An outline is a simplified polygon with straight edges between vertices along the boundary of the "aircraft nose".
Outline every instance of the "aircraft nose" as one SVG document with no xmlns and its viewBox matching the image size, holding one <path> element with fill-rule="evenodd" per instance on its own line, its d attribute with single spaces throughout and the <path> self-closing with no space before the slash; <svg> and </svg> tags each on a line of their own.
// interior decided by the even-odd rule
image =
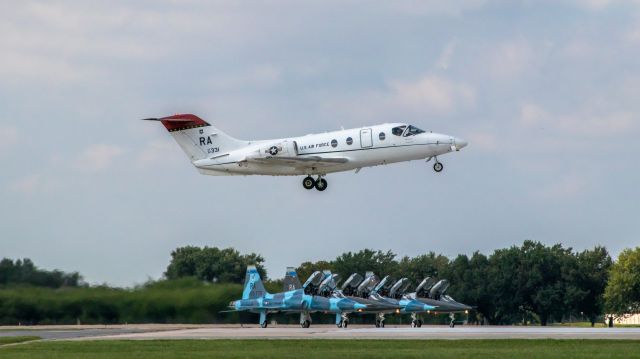
<svg viewBox="0 0 640 359">
<path fill-rule="evenodd" d="M 458 150 L 458 151 L 463 148 L 467 146 L 468 144 L 468 142 L 460 138 L 455 138 L 454 142 L 455 144 L 456 150 Z"/>
</svg>

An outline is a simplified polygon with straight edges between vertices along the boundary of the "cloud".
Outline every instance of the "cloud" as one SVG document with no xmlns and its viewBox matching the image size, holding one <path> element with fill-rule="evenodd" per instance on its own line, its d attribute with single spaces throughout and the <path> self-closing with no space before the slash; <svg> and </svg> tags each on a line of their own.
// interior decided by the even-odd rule
<svg viewBox="0 0 640 359">
<path fill-rule="evenodd" d="M 485 0 L 451 0 L 447 1 L 429 0 L 401 0 L 395 1 L 386 2 L 386 5 L 393 10 L 415 16 L 423 16 L 427 15 L 434 16 L 445 15 L 454 16 L 458 16 L 466 12 L 475 10 L 485 5 L 489 1 Z"/>
<path fill-rule="evenodd" d="M 9 186 L 9 190 L 27 195 L 35 195 L 36 191 L 40 189 L 42 185 L 42 176 L 40 175 L 34 174 L 21 179 L 15 182 Z"/>
<path fill-rule="evenodd" d="M 584 175 L 568 174 L 555 179 L 551 184 L 543 185 L 537 190 L 533 192 L 535 196 L 543 199 L 556 199 L 563 200 L 578 197 L 588 189 L 589 183 Z"/>
<path fill-rule="evenodd" d="M 528 67 L 529 67 L 532 61 L 533 51 L 529 44 L 524 41 L 515 41 L 501 44 L 495 53 L 493 64 L 493 72 L 501 76 L 506 77 L 516 75 L 523 71 Z"/>
<path fill-rule="evenodd" d="M 282 75 L 279 68 L 270 64 L 262 64 L 264 65 L 251 66 L 253 67 L 235 74 L 219 74 L 210 80 L 211 87 L 215 90 L 221 91 L 255 89 L 270 88 L 280 83 Z"/>
<path fill-rule="evenodd" d="M 2 155 L 4 151 L 15 145 L 18 141 L 18 131 L 15 127 L 1 126 L 0 124 L 0 155 Z"/>
<path fill-rule="evenodd" d="M 579 135 L 593 137 L 614 136 L 628 131 L 637 129 L 637 122 L 633 113 L 622 110 L 616 110 L 609 112 L 603 110 L 586 108 L 573 113 L 559 114 L 551 113 L 540 106 L 535 104 L 528 103 L 521 106 L 520 123 L 524 128 L 535 128 L 555 130 L 564 134 L 571 136 Z"/>
<path fill-rule="evenodd" d="M 500 148 L 501 142 L 495 133 L 483 131 L 473 131 L 465 134 L 464 138 L 472 144 L 474 151 L 478 151 L 493 152 Z"/>
<path fill-rule="evenodd" d="M 115 158 L 121 155 L 126 151 L 120 147 L 115 145 L 101 144 L 96 144 L 90 146 L 84 150 L 75 163 L 77 168 L 89 172 L 99 172 L 105 170 L 110 167 Z"/>
<path fill-rule="evenodd" d="M 442 52 L 437 62 L 437 67 L 441 69 L 446 70 L 448 69 L 450 65 L 451 59 L 454 53 L 456 45 L 455 41 L 450 41 L 452 42 L 447 43 Z"/>
<path fill-rule="evenodd" d="M 159 165 L 170 162 L 181 155 L 183 155 L 175 141 L 171 138 L 155 140 L 147 144 L 139 153 L 136 158 L 137 164 L 142 167 L 147 167 Z"/>
<path fill-rule="evenodd" d="M 394 81 L 390 83 L 391 96 L 390 96 L 392 104 L 418 113 L 426 112 L 427 113 L 444 114 L 453 112 L 458 107 L 467 107 L 472 106 L 475 102 L 475 95 L 473 89 L 468 85 L 451 81 L 443 77 L 434 75 L 427 75 L 415 81 Z"/>
</svg>

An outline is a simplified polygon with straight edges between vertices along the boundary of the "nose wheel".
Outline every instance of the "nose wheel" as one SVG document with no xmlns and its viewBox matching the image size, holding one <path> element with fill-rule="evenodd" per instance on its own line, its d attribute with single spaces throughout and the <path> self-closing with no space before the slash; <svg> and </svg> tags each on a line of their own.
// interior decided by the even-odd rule
<svg viewBox="0 0 640 359">
<path fill-rule="evenodd" d="M 437 160 L 437 158 L 434 160 L 436 161 L 433 166 L 434 171 L 438 173 L 440 173 L 443 169 L 444 167 L 442 163 Z"/>
<path fill-rule="evenodd" d="M 318 179 L 315 179 L 310 176 L 308 176 L 303 179 L 303 187 L 308 190 L 310 190 L 314 188 L 319 191 L 323 191 L 327 189 L 328 183 L 325 179 L 319 176 Z"/>
<path fill-rule="evenodd" d="M 435 156 L 431 157 L 429 157 L 426 162 L 430 162 L 432 158 L 433 160 L 434 158 L 435 162 L 433 166 L 434 171 L 438 173 L 442 171 L 444 167 L 442 163 L 438 161 L 437 157 Z"/>
</svg>

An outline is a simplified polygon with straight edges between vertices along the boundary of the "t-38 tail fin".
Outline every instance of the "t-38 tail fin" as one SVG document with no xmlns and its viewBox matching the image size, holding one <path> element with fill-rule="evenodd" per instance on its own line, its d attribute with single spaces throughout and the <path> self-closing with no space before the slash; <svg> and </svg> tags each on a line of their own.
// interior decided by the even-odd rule
<svg viewBox="0 0 640 359">
<path fill-rule="evenodd" d="M 301 283 L 294 267 L 287 267 L 286 272 L 286 274 L 283 281 L 283 290 L 286 291 L 290 291 L 294 290 L 301 289 L 302 287 Z"/>
<path fill-rule="evenodd" d="M 267 293 L 264 287 L 259 274 L 255 266 L 248 266 L 246 273 L 243 294 L 242 299 L 253 299 L 262 297 Z"/>
</svg>

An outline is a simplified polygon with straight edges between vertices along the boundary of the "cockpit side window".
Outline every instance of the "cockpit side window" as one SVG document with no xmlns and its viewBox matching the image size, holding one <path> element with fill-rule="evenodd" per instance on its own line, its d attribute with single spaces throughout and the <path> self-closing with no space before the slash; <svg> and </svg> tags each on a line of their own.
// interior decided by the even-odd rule
<svg viewBox="0 0 640 359">
<path fill-rule="evenodd" d="M 398 136 L 402 136 L 403 133 L 406 127 L 407 126 L 397 126 L 399 127 L 394 127 L 392 130 L 392 134 Z"/>
<path fill-rule="evenodd" d="M 404 135 L 404 137 L 415 135 L 426 132 L 414 126 L 410 125 Z"/>
</svg>

